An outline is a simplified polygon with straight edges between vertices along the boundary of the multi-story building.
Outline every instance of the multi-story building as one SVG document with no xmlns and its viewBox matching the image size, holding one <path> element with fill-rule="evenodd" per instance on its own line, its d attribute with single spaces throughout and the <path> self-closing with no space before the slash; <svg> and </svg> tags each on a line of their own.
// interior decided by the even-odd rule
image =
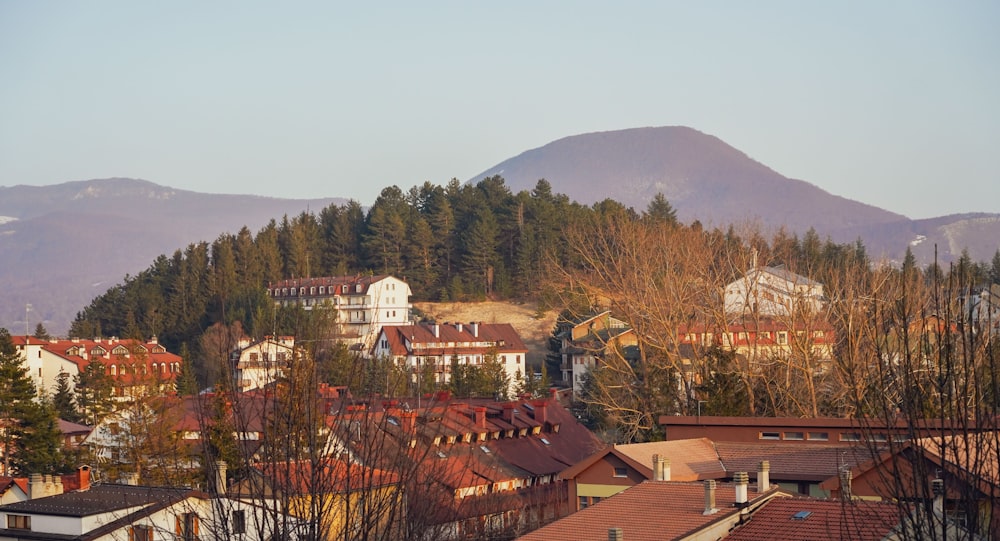
<svg viewBox="0 0 1000 541">
<path fill-rule="evenodd" d="M 268 294 L 277 304 L 285 306 L 298 304 L 308 311 L 321 307 L 335 310 L 335 338 L 349 344 L 362 346 L 367 349 L 382 326 L 404 325 L 410 323 L 410 287 L 405 281 L 386 275 L 369 276 L 348 276 L 288 279 L 268 284 Z"/>
<path fill-rule="evenodd" d="M 815 315 L 822 311 L 825 304 L 823 285 L 817 282 L 788 270 L 781 266 L 775 267 L 756 267 L 750 270 L 742 277 L 728 284 L 724 290 L 724 308 L 726 313 L 732 315 L 754 315 L 776 317 L 787 317 L 793 315 Z"/>
<path fill-rule="evenodd" d="M 606 311 L 575 322 L 564 324 L 558 336 L 561 341 L 560 353 L 561 357 L 561 372 L 563 381 L 571 384 L 574 395 L 580 392 L 587 373 L 596 368 L 609 348 L 616 347 L 625 353 L 629 348 L 637 345 L 637 335 L 624 322 L 611 316 L 610 311 Z"/>
<path fill-rule="evenodd" d="M 294 353 L 294 337 L 284 336 L 275 338 L 270 336 L 258 341 L 252 341 L 248 338 L 239 341 L 237 348 L 232 352 L 230 360 L 232 364 L 236 390 L 241 392 L 261 388 L 284 376 Z"/>
<path fill-rule="evenodd" d="M 100 362 L 113 383 L 119 396 L 127 396 L 140 387 L 147 388 L 151 384 L 156 384 L 164 389 L 173 387 L 176 377 L 180 373 L 183 360 L 180 356 L 170 353 L 153 337 L 146 341 L 112 338 L 78 339 L 58 339 L 44 340 L 28 336 L 13 336 L 13 341 L 18 351 L 22 353 L 27 368 L 37 388 L 51 393 L 61 372 L 67 373 L 71 379 L 84 371 L 91 362 Z"/>
<path fill-rule="evenodd" d="M 374 358 L 393 358 L 397 364 L 411 370 L 415 377 L 423 372 L 419 368 L 433 365 L 437 385 L 449 384 L 451 378 L 451 368 L 453 358 L 461 365 L 482 366 L 488 361 L 489 356 L 494 355 L 502 365 L 510 383 L 509 394 L 513 393 L 517 380 L 525 374 L 527 348 L 511 324 L 492 324 L 474 322 L 470 323 L 420 324 L 383 327 L 370 352 Z"/>
</svg>

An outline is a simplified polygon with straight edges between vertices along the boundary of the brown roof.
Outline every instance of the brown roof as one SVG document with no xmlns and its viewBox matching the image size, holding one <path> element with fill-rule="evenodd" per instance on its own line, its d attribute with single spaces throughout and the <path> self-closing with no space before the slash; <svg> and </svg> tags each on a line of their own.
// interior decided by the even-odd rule
<svg viewBox="0 0 1000 541">
<path fill-rule="evenodd" d="M 726 471 L 731 472 L 745 471 L 754 479 L 761 460 L 769 460 L 771 480 L 822 481 L 836 476 L 843 466 L 854 467 L 872 459 L 871 450 L 862 444 L 848 447 L 842 445 L 761 443 L 716 442 L 715 447 Z"/>
<path fill-rule="evenodd" d="M 716 513 L 705 515 L 705 488 L 703 483 L 691 483 L 647 481 L 623 491 L 609 498 L 519 538 L 524 541 L 607 541 L 609 528 L 622 528 L 625 541 L 661 541 L 680 538 L 736 514 L 734 484 L 720 484 L 716 490 Z M 773 490 L 761 495 L 751 491 L 752 503 L 773 496 L 777 490 Z"/>
<path fill-rule="evenodd" d="M 726 469 L 720 460 L 712 441 L 707 438 L 692 439 L 619 445 L 615 447 L 622 453 L 651 469 L 653 454 L 670 460 L 671 475 L 669 480 L 676 481 L 694 481 L 708 479 L 717 479 L 726 477 Z M 753 471 L 751 470 L 731 470 L 735 471 Z"/>
<path fill-rule="evenodd" d="M 748 522 L 736 528 L 726 539 L 730 541 L 800 541 L 805 539 L 875 541 L 883 540 L 900 522 L 897 505 L 887 502 L 822 500 L 807 498 L 773 498 L 753 514 Z"/>
</svg>

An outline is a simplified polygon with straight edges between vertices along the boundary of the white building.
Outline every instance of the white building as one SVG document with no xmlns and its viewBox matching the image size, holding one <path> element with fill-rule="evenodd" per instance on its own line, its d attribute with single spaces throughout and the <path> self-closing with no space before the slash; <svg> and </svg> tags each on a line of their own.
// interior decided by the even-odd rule
<svg viewBox="0 0 1000 541">
<path fill-rule="evenodd" d="M 284 376 L 289 363 L 293 359 L 294 349 L 294 337 L 270 337 L 251 343 L 249 339 L 241 340 L 236 350 L 232 351 L 231 358 L 236 390 L 240 392 L 261 388 Z"/>
<path fill-rule="evenodd" d="M 300 520 L 283 516 L 284 525 L 275 526 L 272 513 L 260 506 L 219 495 L 210 495 L 201 491 L 183 488 L 104 484 L 100 485 L 82 485 L 79 490 L 63 493 L 60 488 L 55 494 L 0 506 L 0 541 L 14 541 L 22 539 L 47 540 L 84 539 L 96 541 L 132 541 L 222 539 L 236 541 L 268 538 L 280 529 L 281 533 L 273 538 L 296 539 Z"/>
<path fill-rule="evenodd" d="M 517 379 L 525 374 L 527 348 L 511 324 L 472 323 L 420 324 L 383 327 L 371 351 L 373 358 L 393 358 L 397 364 L 405 366 L 417 376 L 420 366 L 433 365 L 437 384 L 450 383 L 452 359 L 456 359 L 460 365 L 482 366 L 493 353 L 501 363 L 510 382 L 508 394 L 513 394 Z"/>
<path fill-rule="evenodd" d="M 750 270 L 742 277 L 727 285 L 724 292 L 724 308 L 726 313 L 732 315 L 753 315 L 777 317 L 786 317 L 790 315 L 815 315 L 821 312 L 825 305 L 823 285 L 810 279 L 787 270 L 782 266 L 776 267 L 757 267 Z"/>
<path fill-rule="evenodd" d="M 324 307 L 336 311 L 335 338 L 367 350 L 382 326 L 404 325 L 410 323 L 410 287 L 405 281 L 386 275 L 373 276 L 349 276 L 290 279 L 268 284 L 268 293 L 277 304 L 285 306 L 297 304 L 308 310 Z"/>
</svg>

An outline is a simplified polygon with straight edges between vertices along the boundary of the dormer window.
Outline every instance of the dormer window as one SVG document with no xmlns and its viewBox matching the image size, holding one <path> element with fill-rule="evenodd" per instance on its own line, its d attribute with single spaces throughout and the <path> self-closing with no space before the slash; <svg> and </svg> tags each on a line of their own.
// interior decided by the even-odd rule
<svg viewBox="0 0 1000 541">
<path fill-rule="evenodd" d="M 319 289 L 319 293 L 320 295 L 324 295 L 325 293 L 325 286 L 320 286 Z"/>
</svg>

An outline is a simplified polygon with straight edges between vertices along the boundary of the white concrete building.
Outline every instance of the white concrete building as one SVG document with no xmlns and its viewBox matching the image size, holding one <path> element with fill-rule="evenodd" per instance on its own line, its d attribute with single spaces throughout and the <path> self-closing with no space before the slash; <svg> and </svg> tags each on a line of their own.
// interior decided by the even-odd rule
<svg viewBox="0 0 1000 541">
<path fill-rule="evenodd" d="M 824 290 L 822 284 L 778 266 L 779 267 L 757 267 L 750 270 L 742 277 L 728 284 L 724 291 L 724 308 L 726 313 L 732 315 L 753 315 L 777 317 L 786 317 L 792 314 L 810 316 L 819 314 L 825 306 Z"/>
<path fill-rule="evenodd" d="M 241 340 L 236 350 L 232 352 L 230 360 L 232 364 L 236 390 L 242 392 L 261 388 L 284 376 L 287 368 L 294 355 L 294 337 L 266 337 L 262 340 L 252 342 L 248 339 Z"/>
<path fill-rule="evenodd" d="M 298 304 L 307 310 L 325 308 L 336 310 L 335 338 L 365 350 L 369 348 L 376 335 L 383 326 L 404 325 L 410 323 L 410 286 L 404 281 L 388 275 L 371 276 L 349 276 L 290 279 L 268 284 L 268 294 L 277 304 L 285 306 Z"/>
<path fill-rule="evenodd" d="M 511 324 L 490 324 L 473 322 L 469 323 L 421 324 L 383 327 L 371 351 L 373 358 L 392 358 L 399 365 L 405 366 L 417 377 L 421 366 L 433 365 L 437 384 L 445 384 L 451 381 L 451 365 L 454 358 L 461 365 L 482 366 L 489 355 L 495 354 L 503 366 L 510 383 L 508 394 L 513 394 L 517 379 L 525 374 L 527 348 Z"/>
</svg>

